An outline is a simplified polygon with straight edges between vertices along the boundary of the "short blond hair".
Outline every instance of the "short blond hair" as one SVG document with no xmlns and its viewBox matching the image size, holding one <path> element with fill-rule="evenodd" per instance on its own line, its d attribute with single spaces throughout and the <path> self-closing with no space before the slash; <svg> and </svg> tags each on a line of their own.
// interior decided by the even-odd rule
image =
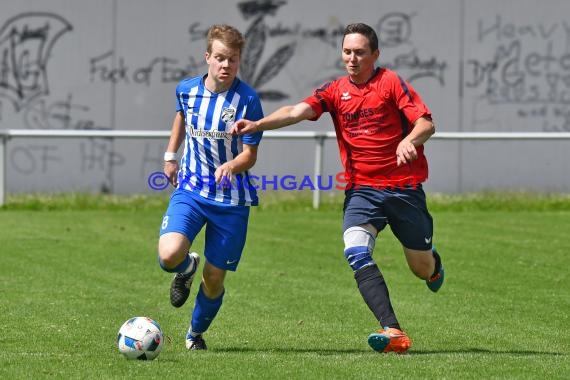
<svg viewBox="0 0 570 380">
<path fill-rule="evenodd" d="M 222 24 L 220 25 L 214 25 L 209 28 L 207 35 L 207 52 L 211 53 L 213 41 L 218 40 L 231 49 L 238 50 L 241 56 L 242 49 L 245 43 L 245 39 L 241 32 L 234 27 L 226 24 Z"/>
</svg>

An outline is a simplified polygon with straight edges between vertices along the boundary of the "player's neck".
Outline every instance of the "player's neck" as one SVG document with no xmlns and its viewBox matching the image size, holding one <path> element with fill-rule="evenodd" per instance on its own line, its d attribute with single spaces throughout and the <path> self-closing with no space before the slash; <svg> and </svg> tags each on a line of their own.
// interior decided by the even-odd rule
<svg viewBox="0 0 570 380">
<path fill-rule="evenodd" d="M 219 82 L 213 79 L 212 80 L 209 75 L 204 78 L 204 85 L 208 91 L 209 91 L 213 93 L 221 93 L 226 91 L 230 88 L 233 83 L 233 79 L 230 83 L 225 83 Z"/>
</svg>

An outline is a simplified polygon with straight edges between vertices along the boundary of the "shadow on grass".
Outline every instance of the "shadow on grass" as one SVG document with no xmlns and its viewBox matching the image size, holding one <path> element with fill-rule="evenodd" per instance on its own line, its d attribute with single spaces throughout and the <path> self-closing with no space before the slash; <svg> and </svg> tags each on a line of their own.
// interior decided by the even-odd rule
<svg viewBox="0 0 570 380">
<path fill-rule="evenodd" d="M 331 349 L 309 348 L 264 348 L 242 347 L 221 347 L 210 350 L 211 352 L 228 353 L 244 353 L 248 352 L 271 353 L 284 353 L 315 354 L 324 356 L 329 355 L 356 354 L 364 354 L 370 352 L 370 350 L 356 349 Z"/>
<path fill-rule="evenodd" d="M 447 350 L 424 350 L 412 351 L 408 354 L 413 355 L 426 355 L 449 354 L 488 354 L 497 355 L 520 356 L 567 356 L 567 354 L 562 352 L 546 352 L 542 351 L 520 350 L 496 350 L 480 348 L 465 348 L 467 349 Z"/>
<path fill-rule="evenodd" d="M 315 354 L 324 356 L 329 355 L 366 354 L 373 352 L 369 349 L 343 349 L 333 348 L 329 349 L 315 348 L 273 348 L 269 349 L 246 347 L 225 347 L 213 349 L 209 352 L 230 353 L 262 352 L 267 353 L 300 353 Z M 413 350 L 402 356 L 434 355 L 467 354 L 498 355 L 517 356 L 567 356 L 567 353 L 557 352 L 551 352 L 524 350 L 495 350 L 480 348 L 464 348 L 466 349 L 446 350 Z"/>
</svg>

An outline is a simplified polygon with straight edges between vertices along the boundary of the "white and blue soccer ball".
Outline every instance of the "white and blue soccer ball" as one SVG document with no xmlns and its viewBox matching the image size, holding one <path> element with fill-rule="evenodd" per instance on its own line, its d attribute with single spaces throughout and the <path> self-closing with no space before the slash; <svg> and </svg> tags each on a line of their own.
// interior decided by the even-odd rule
<svg viewBox="0 0 570 380">
<path fill-rule="evenodd" d="M 124 322 L 118 332 L 117 341 L 119 352 L 129 359 L 148 360 L 153 360 L 159 355 L 163 347 L 164 337 L 161 327 L 155 320 L 147 317 L 133 317 Z"/>
</svg>

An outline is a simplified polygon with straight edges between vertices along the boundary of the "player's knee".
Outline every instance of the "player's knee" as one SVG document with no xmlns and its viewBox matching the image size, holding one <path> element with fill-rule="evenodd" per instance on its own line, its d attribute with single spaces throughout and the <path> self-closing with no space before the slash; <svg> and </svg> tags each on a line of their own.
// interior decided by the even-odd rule
<svg viewBox="0 0 570 380">
<path fill-rule="evenodd" d="M 177 265 L 181 259 L 181 255 L 179 255 L 177 250 L 171 248 L 159 246 L 158 254 L 158 258 L 162 267 L 163 265 L 167 268 L 171 268 Z M 183 255 L 182 258 L 183 260 Z"/>
<path fill-rule="evenodd" d="M 367 230 L 361 227 L 357 226 L 355 227 L 351 227 L 346 230 L 343 235 L 344 243 L 345 245 L 344 254 L 347 261 L 353 270 L 356 271 L 364 267 L 375 264 L 372 255 L 375 243 L 375 237 Z"/>
<path fill-rule="evenodd" d="M 174 259 L 177 257 L 174 255 L 165 255 L 163 251 L 162 255 L 159 251 L 158 258 L 158 262 L 160 266 L 164 271 L 169 272 L 175 272 L 174 268 L 175 268 L 180 264 L 180 260 L 178 259 Z"/>
<path fill-rule="evenodd" d="M 166 271 L 170 271 L 182 262 L 184 261 L 188 253 L 189 245 L 185 240 L 176 235 L 171 235 L 165 234 L 160 237 L 158 247 L 158 258 L 161 268 Z"/>
<path fill-rule="evenodd" d="M 159 247 L 158 260 L 160 267 L 164 270 L 168 272 L 174 272 L 176 267 L 182 263 L 185 259 L 188 253 L 181 249 L 177 249 L 173 247 L 169 248 Z"/>
</svg>

